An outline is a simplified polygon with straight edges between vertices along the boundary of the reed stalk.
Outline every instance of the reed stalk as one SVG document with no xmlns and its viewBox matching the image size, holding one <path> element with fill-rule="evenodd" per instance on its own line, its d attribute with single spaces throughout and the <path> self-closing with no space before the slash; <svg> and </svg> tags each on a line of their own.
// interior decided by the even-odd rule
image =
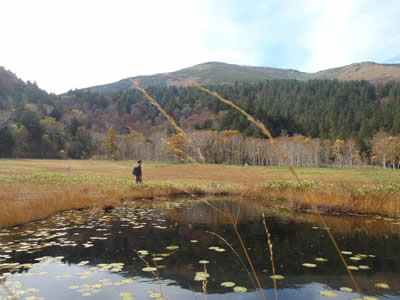
<svg viewBox="0 0 400 300">
<path fill-rule="evenodd" d="M 145 96 L 150 102 L 153 105 L 163 114 L 179 135 L 183 137 L 188 143 L 197 153 L 202 163 L 206 163 L 204 157 L 201 152 L 199 147 L 195 146 L 191 139 L 187 136 L 183 130 L 178 126 L 173 118 L 169 116 L 167 112 L 159 105 L 157 101 L 152 98 L 144 89 L 140 88 L 137 82 L 131 79 L 131 81 L 135 87 L 137 89 L 142 92 Z M 194 158 L 189 155 L 190 154 L 185 153 L 187 157 L 190 161 L 194 163 L 198 163 L 198 161 Z"/>
<path fill-rule="evenodd" d="M 270 253 L 270 257 L 273 274 L 274 289 L 275 295 L 275 299 L 278 300 L 277 285 L 275 276 L 276 274 L 274 260 L 273 252 L 273 248 L 271 240 L 271 236 L 267 226 L 266 220 L 264 212 L 263 213 L 262 212 L 264 228 L 266 233 L 268 245 Z"/>
<path fill-rule="evenodd" d="M 208 89 L 190 80 L 184 79 L 172 74 L 166 73 L 165 72 L 165 76 L 171 77 L 196 87 L 201 90 L 215 97 L 224 103 L 232 107 L 247 117 L 248 120 L 256 126 L 269 138 L 271 143 L 275 148 L 284 160 L 288 168 L 298 183 L 302 183 L 294 168 L 291 164 L 288 158 L 281 148 L 276 142 L 267 128 L 259 121 L 253 118 L 252 116 L 235 104 L 219 95 L 217 92 Z M 316 213 L 320 222 L 324 228 L 327 228 L 328 235 L 336 250 L 352 282 L 354 287 L 359 294 L 362 299 L 363 295 L 356 280 L 355 279 L 345 260 L 335 239 L 322 216 L 316 206 L 312 203 L 311 198 L 308 192 L 306 192 L 306 196 L 307 200 L 311 203 L 313 209 Z M 236 228 L 234 225 L 235 230 L 236 232 Z"/>
</svg>

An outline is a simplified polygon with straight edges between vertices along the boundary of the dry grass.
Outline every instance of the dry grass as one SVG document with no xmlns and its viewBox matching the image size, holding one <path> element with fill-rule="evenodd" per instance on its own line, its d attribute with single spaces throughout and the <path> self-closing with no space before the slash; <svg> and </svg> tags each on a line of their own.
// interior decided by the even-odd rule
<svg viewBox="0 0 400 300">
<path fill-rule="evenodd" d="M 347 187 L 342 186 L 334 190 L 318 190 L 308 192 L 309 198 L 303 193 L 298 193 L 295 195 L 288 195 L 287 198 L 289 201 L 288 206 L 294 208 L 302 210 L 306 210 L 311 209 L 314 205 L 318 210 L 330 213 L 334 212 L 345 213 L 376 214 L 392 217 L 400 217 L 400 197 L 399 193 L 373 192 L 361 195 L 355 194 L 353 190 Z"/>
<path fill-rule="evenodd" d="M 180 164 L 144 162 L 144 181 L 150 183 L 218 183 L 241 184 L 258 184 L 285 179 L 289 180 L 293 178 L 287 168 L 271 167 L 253 167 L 210 165 L 202 165 Z M 52 173 L 67 174 L 67 168 L 71 168 L 71 175 L 93 175 L 132 178 L 131 171 L 136 162 L 130 161 L 73 160 L 36 160 L 32 159 L 0 160 L 0 175 L 22 175 L 38 173 Z M 394 183 L 400 184 L 400 172 L 387 169 L 347 169 L 325 168 L 296 168 L 298 175 L 304 180 L 315 180 L 322 183 L 356 185 L 370 185 Z"/>
<path fill-rule="evenodd" d="M 0 227 L 8 226 L 22 223 L 34 220 L 45 218 L 59 211 L 89 207 L 97 207 L 102 208 L 114 205 L 118 200 L 117 194 L 111 189 L 98 189 L 94 190 L 84 186 L 69 186 L 57 187 L 42 185 L 43 186 L 33 185 L 16 185 L 10 184 L 8 185 L 1 185 L 0 203 L 2 208 L 0 212 Z"/>
<path fill-rule="evenodd" d="M 68 160 L 0 160 L 0 226 L 7 226 L 47 217 L 58 211 L 95 206 L 102 207 L 112 205 L 120 200 L 151 199 L 166 197 L 215 195 L 220 196 L 228 195 L 267 200 L 282 199 L 282 205 L 300 210 L 309 210 L 313 205 L 322 211 L 330 213 L 338 212 L 343 213 L 350 212 L 357 213 L 378 214 L 393 217 L 400 217 L 400 192 L 386 191 L 373 188 L 382 184 L 400 182 L 400 174 L 391 170 L 369 169 L 298 169 L 301 178 L 318 180 L 318 185 L 308 188 L 293 186 L 280 179 L 290 177 L 288 170 L 283 168 L 272 168 L 208 165 L 199 165 L 156 163 L 148 163 L 144 165 L 144 177 L 146 184 L 138 186 L 134 184 L 131 169 L 134 163 L 127 161 L 100 161 L 90 160 L 84 161 Z M 360 184 L 368 187 L 362 192 L 357 191 Z M 67 168 L 71 168 L 71 174 L 67 176 Z"/>
</svg>

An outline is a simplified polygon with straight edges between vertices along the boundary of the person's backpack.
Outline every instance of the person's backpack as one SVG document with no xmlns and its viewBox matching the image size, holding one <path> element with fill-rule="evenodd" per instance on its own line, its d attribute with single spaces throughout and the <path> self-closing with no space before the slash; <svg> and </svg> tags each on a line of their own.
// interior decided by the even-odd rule
<svg viewBox="0 0 400 300">
<path fill-rule="evenodd" d="M 136 176 L 137 174 L 137 167 L 134 167 L 132 171 L 132 174 Z"/>
</svg>

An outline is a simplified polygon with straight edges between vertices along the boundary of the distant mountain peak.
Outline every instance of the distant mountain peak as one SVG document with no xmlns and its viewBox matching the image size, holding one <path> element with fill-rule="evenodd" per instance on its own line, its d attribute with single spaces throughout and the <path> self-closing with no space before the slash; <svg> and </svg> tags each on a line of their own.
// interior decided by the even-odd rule
<svg viewBox="0 0 400 300">
<path fill-rule="evenodd" d="M 269 67 L 238 65 L 215 61 L 209 61 L 179 70 L 171 73 L 177 76 L 185 79 L 189 79 L 203 85 L 224 84 L 232 84 L 236 81 L 242 81 L 255 82 L 278 79 L 286 79 L 305 80 L 322 79 L 348 81 L 351 80 L 365 80 L 375 84 L 386 83 L 392 81 L 400 82 L 400 64 L 380 64 L 370 61 L 354 63 L 349 65 L 323 70 L 313 73 L 302 72 L 294 69 L 286 69 Z M 147 76 L 140 76 L 123 79 L 117 82 L 88 88 L 91 91 L 99 93 L 112 93 L 131 88 L 131 83 L 130 78 L 136 80 L 143 87 L 156 86 L 185 85 L 180 81 L 158 74 Z"/>
</svg>

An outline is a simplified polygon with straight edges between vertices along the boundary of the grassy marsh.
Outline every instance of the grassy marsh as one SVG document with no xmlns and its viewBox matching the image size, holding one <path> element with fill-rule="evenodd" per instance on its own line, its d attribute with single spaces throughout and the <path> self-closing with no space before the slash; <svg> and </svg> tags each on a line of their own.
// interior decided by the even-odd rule
<svg viewBox="0 0 400 300">
<path fill-rule="evenodd" d="M 301 210 L 310 210 L 313 204 L 320 210 L 330 213 L 349 213 L 378 214 L 391 217 L 400 216 L 400 173 L 392 170 L 374 169 L 325 169 L 301 168 L 296 170 L 303 181 L 299 183 L 291 180 L 291 175 L 288 169 L 273 167 L 253 167 L 181 164 L 150 162 L 144 164 L 144 176 L 145 184 L 135 186 L 131 172 L 133 161 L 65 160 L 28 160 L 0 160 L 0 201 L 2 208 L 0 215 L 0 226 L 7 226 L 49 216 L 60 210 L 89 207 L 107 207 L 125 199 L 147 199 L 182 196 L 225 195 L 240 196 L 273 201 L 290 208 Z"/>
</svg>

